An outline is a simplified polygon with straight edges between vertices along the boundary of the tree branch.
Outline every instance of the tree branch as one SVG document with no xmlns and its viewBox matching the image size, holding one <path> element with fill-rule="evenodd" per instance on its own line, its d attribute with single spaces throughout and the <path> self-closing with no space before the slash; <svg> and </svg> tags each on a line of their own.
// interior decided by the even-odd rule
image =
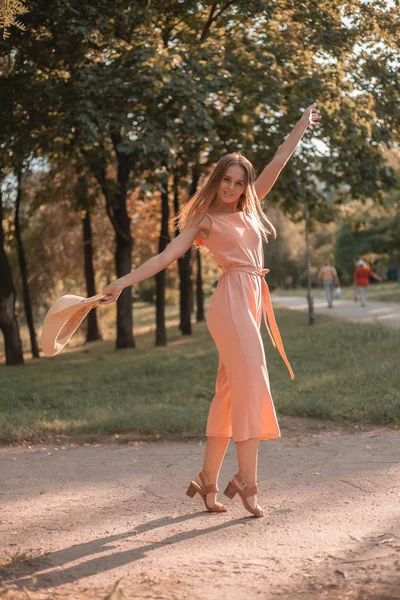
<svg viewBox="0 0 400 600">
<path fill-rule="evenodd" d="M 202 43 L 208 34 L 211 26 L 213 22 L 213 16 L 216 9 L 216 3 L 214 3 L 211 7 L 210 13 L 207 22 L 206 22 L 200 37 L 200 43 L 201 41 Z"/>
<path fill-rule="evenodd" d="M 214 15 L 217 5 L 217 3 L 214 3 L 211 8 L 208 20 L 207 21 L 200 37 L 200 42 L 203 42 L 207 36 L 212 25 L 225 10 L 234 4 L 234 0 L 228 2 Z"/>
<path fill-rule="evenodd" d="M 88 151 L 82 150 L 82 152 L 91 170 L 98 182 L 105 198 L 106 204 L 106 211 L 115 231 L 124 241 L 129 242 L 129 239 L 126 235 L 120 228 L 114 214 L 110 199 L 110 190 L 107 181 L 104 156 L 99 158 L 97 157 L 93 158 Z"/>
<path fill-rule="evenodd" d="M 75 15 L 80 16 L 81 16 L 80 12 L 71 6 L 68 0 L 61 0 L 63 4 L 75 14 Z"/>
</svg>

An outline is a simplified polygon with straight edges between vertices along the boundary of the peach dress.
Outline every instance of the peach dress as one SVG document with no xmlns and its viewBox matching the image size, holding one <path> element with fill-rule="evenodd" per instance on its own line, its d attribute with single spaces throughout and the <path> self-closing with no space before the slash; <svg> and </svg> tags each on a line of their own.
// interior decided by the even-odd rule
<svg viewBox="0 0 400 600">
<path fill-rule="evenodd" d="M 212 400 L 207 422 L 206 435 L 232 437 L 235 443 L 252 438 L 268 439 L 280 437 L 280 431 L 271 394 L 263 343 L 260 332 L 262 314 L 273 345 L 277 346 L 293 380 L 294 375 L 286 356 L 274 316 L 268 286 L 263 276 L 270 270 L 263 268 L 263 255 L 262 237 L 251 217 L 242 211 L 232 213 L 206 213 L 213 223 L 207 240 L 197 237 L 195 242 L 209 249 L 223 273 L 211 298 L 206 318 L 208 328 L 218 350 L 219 360 L 214 396 Z"/>
</svg>

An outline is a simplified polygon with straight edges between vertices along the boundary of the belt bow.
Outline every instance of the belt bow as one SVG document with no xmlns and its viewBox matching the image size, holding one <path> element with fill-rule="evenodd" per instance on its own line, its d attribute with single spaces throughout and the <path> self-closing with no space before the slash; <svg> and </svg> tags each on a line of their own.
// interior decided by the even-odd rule
<svg viewBox="0 0 400 600">
<path fill-rule="evenodd" d="M 228 267 L 219 265 L 222 269 L 224 275 L 232 271 L 243 271 L 259 275 L 262 279 L 263 316 L 266 327 L 273 346 L 277 348 L 288 369 L 291 379 L 294 379 L 294 374 L 286 355 L 278 327 L 276 322 L 268 285 L 264 276 L 271 270 L 264 268 L 259 269 L 250 265 L 233 265 Z"/>
</svg>

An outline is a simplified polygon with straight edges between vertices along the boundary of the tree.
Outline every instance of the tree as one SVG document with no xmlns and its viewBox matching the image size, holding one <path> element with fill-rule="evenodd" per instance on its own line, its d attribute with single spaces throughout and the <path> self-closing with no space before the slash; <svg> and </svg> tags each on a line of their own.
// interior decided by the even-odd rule
<svg viewBox="0 0 400 600">
<path fill-rule="evenodd" d="M 390 263 L 400 269 L 400 242 L 399 227 L 400 223 L 399 210 L 400 195 L 398 191 L 388 195 L 381 205 L 374 205 L 371 200 L 364 206 L 359 202 L 355 201 L 346 205 L 346 214 L 341 217 L 341 222 L 337 232 L 335 243 L 335 261 L 344 281 L 351 283 L 355 264 L 358 259 L 363 258 L 373 262 L 383 259 L 386 263 Z"/>
<path fill-rule="evenodd" d="M 2 82 L 2 88 L 4 96 L 3 103 L 7 116 L 2 125 L 0 132 L 0 175 L 0 185 L 2 185 L 5 176 L 12 173 L 16 177 L 17 187 L 14 216 L 14 227 L 15 239 L 22 282 L 24 307 L 30 336 L 32 356 L 39 357 L 39 352 L 33 319 L 31 302 L 29 290 L 27 265 L 20 224 L 20 210 L 23 199 L 23 191 L 22 180 L 24 172 L 29 170 L 29 161 L 33 152 L 37 149 L 36 125 L 41 122 L 40 110 L 30 110 L 32 103 L 31 93 L 35 83 L 30 66 L 26 66 L 20 76 L 16 76 L 20 56 L 10 55 L 7 61 L 4 57 L 0 58 Z M 7 364 L 20 364 L 22 351 L 20 347 L 19 333 L 14 332 L 11 336 L 7 334 L 8 326 L 18 330 L 18 325 L 14 317 L 15 291 L 7 259 L 3 256 L 4 269 L 2 274 L 6 280 L 0 282 L 10 295 L 3 298 L 5 304 L 12 302 L 12 313 L 4 314 L 2 318 Z M 4 243 L 2 239 L 2 247 L 5 254 Z M 12 326 L 7 322 L 11 318 Z M 1 223 L 3 227 L 3 210 Z"/>
<path fill-rule="evenodd" d="M 16 365 L 24 363 L 21 338 L 20 337 L 18 324 L 15 313 L 15 306 L 16 294 L 11 271 L 5 248 L 4 232 L 3 228 L 4 212 L 2 193 L 0 188 L 0 292 L 0 328 L 3 334 L 4 338 L 6 361 L 6 365 Z"/>
</svg>

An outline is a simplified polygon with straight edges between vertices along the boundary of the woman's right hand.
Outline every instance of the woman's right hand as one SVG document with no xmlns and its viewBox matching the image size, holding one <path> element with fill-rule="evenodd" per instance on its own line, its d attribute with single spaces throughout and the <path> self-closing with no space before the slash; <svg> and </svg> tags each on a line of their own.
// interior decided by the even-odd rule
<svg viewBox="0 0 400 600">
<path fill-rule="evenodd" d="M 111 303 L 116 301 L 124 288 L 116 279 L 108 285 L 104 290 L 103 293 L 106 297 L 100 300 L 100 304 L 106 304 Z"/>
<path fill-rule="evenodd" d="M 317 121 L 321 118 L 317 111 L 316 107 L 317 103 L 315 102 L 307 108 L 303 113 L 301 119 L 304 119 L 308 126 L 318 126 L 321 124 Z"/>
</svg>

